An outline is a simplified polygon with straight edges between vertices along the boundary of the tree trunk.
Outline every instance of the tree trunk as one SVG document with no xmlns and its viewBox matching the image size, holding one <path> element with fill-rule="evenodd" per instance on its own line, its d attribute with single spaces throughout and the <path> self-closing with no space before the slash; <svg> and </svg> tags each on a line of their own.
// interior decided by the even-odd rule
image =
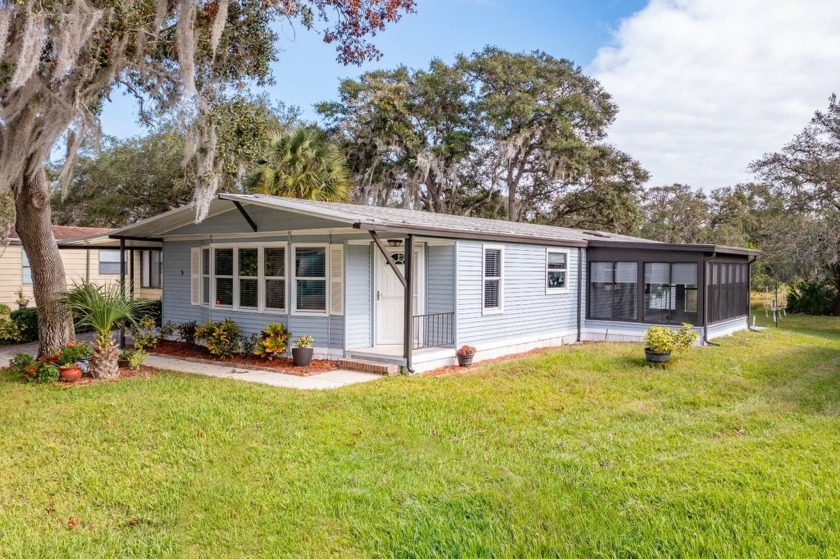
<svg viewBox="0 0 840 559">
<path fill-rule="evenodd" d="M 35 302 L 38 312 L 39 344 L 39 355 L 51 354 L 74 338 L 74 329 L 71 317 L 65 307 L 59 304 L 60 298 L 67 290 L 64 267 L 51 227 L 51 208 L 46 176 L 42 167 L 33 177 L 24 178 L 16 198 L 16 230 L 28 257 L 31 269 Z"/>
<path fill-rule="evenodd" d="M 833 265 L 832 267 L 833 277 L 832 281 L 836 290 L 837 294 L 835 299 L 834 310 L 834 315 L 840 316 L 840 263 Z"/>
</svg>

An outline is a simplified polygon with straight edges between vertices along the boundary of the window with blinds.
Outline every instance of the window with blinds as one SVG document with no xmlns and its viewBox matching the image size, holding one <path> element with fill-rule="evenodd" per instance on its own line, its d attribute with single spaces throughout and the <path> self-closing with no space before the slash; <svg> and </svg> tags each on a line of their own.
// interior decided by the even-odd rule
<svg viewBox="0 0 840 559">
<path fill-rule="evenodd" d="M 694 263 L 644 263 L 644 297 L 643 322 L 666 324 L 697 323 L 698 315 L 698 265 Z"/>
<path fill-rule="evenodd" d="M 263 272 L 264 294 L 264 308 L 268 310 L 284 312 L 286 308 L 286 246 L 281 247 L 265 247 L 264 252 Z"/>
<path fill-rule="evenodd" d="M 590 262 L 590 268 L 588 300 L 589 304 L 589 317 L 594 318 L 612 320 L 637 320 L 638 315 L 637 308 L 638 263 L 634 262 Z"/>
<path fill-rule="evenodd" d="M 327 246 L 295 246 L 294 251 L 294 269 L 293 286 L 295 297 L 295 311 L 305 313 L 309 312 L 316 313 L 327 313 Z"/>
<path fill-rule="evenodd" d="M 500 312 L 503 307 L 502 292 L 503 294 L 503 249 L 499 247 L 484 246 L 484 253 L 483 280 L 483 308 L 485 312 Z"/>
</svg>

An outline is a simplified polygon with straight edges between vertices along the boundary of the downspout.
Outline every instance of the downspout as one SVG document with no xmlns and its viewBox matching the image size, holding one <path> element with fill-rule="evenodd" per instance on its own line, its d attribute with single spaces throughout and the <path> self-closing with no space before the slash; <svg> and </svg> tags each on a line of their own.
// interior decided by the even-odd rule
<svg viewBox="0 0 840 559">
<path fill-rule="evenodd" d="M 582 322 L 581 318 L 582 304 L 582 283 L 583 279 L 582 274 L 582 248 L 578 246 L 578 259 L 577 263 L 578 267 L 577 276 L 577 332 L 576 341 L 581 343 L 582 333 Z"/>
<path fill-rule="evenodd" d="M 408 235 L 405 242 L 405 285 L 404 308 L 404 355 L 408 374 L 413 374 L 414 370 L 412 366 L 413 326 L 413 294 L 414 280 L 413 267 L 414 235 Z"/>
<path fill-rule="evenodd" d="M 749 331 L 758 332 L 758 330 L 754 329 L 751 324 L 751 296 L 752 274 L 752 268 L 753 262 L 754 264 L 758 257 L 757 255 L 753 256 L 752 260 L 748 261 L 748 280 L 747 285 L 748 289 L 747 302 L 747 322 Z"/>
</svg>

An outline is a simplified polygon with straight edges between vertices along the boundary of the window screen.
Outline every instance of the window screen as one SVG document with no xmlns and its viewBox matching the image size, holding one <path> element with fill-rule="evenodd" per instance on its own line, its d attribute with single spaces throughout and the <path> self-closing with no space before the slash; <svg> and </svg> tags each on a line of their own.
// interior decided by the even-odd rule
<svg viewBox="0 0 840 559">
<path fill-rule="evenodd" d="M 590 267 L 589 296 L 589 314 L 591 318 L 622 320 L 637 320 L 637 282 L 638 266 L 636 262 L 591 262 Z"/>
<path fill-rule="evenodd" d="M 501 309 L 502 271 L 502 250 L 498 248 L 485 248 L 484 255 L 484 275 L 483 298 L 483 308 L 489 310 L 496 310 Z"/>
</svg>

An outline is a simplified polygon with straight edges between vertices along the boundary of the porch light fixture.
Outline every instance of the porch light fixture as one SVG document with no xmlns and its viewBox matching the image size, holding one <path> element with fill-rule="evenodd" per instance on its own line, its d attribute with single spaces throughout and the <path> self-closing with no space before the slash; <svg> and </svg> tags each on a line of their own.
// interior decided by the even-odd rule
<svg viewBox="0 0 840 559">
<path fill-rule="evenodd" d="M 390 247 L 397 247 L 401 246 L 403 241 L 400 239 L 388 239 L 387 241 Z"/>
</svg>

